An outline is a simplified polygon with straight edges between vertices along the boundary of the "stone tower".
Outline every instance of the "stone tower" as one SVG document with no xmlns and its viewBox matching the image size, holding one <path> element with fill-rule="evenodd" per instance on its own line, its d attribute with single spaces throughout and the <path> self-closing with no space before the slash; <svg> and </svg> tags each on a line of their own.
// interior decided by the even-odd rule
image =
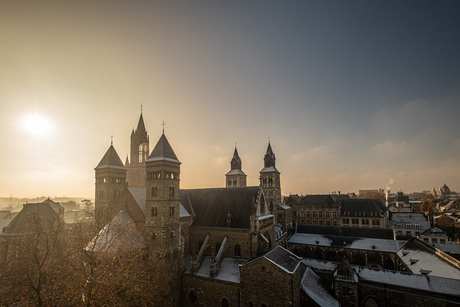
<svg viewBox="0 0 460 307">
<path fill-rule="evenodd" d="M 172 294 L 165 305 L 172 306 L 178 306 L 181 297 L 179 297 L 181 276 L 184 266 L 184 249 L 180 223 L 180 202 L 179 198 L 180 180 L 180 162 L 177 158 L 164 133 L 163 133 L 152 152 L 146 161 L 146 169 L 147 175 L 145 180 L 146 194 L 146 230 L 150 237 L 150 251 L 155 254 L 159 254 L 164 256 L 166 269 L 171 273 L 172 279 L 168 284 L 168 292 Z"/>
<path fill-rule="evenodd" d="M 95 204 L 96 218 L 108 218 L 108 215 L 118 199 L 122 191 L 126 188 L 127 184 L 126 180 L 127 170 L 112 144 L 109 148 L 95 169 Z"/>
<path fill-rule="evenodd" d="M 280 172 L 276 169 L 275 164 L 276 159 L 271 147 L 271 145 L 269 142 L 266 153 L 264 157 L 264 168 L 260 172 L 260 185 L 263 187 L 267 202 L 269 205 L 272 212 L 273 210 L 274 204 L 281 201 Z"/>
<path fill-rule="evenodd" d="M 145 128 L 143 117 L 141 113 L 136 130 L 133 129 L 131 134 L 130 163 L 127 158 L 126 164 L 127 170 L 127 181 L 129 186 L 137 186 L 139 187 L 144 186 L 146 173 L 146 167 L 145 163 L 149 153 L 149 137 Z"/>
<path fill-rule="evenodd" d="M 226 187 L 246 187 L 246 176 L 247 176 L 242 170 L 242 162 L 238 154 L 238 152 L 236 146 L 235 147 L 233 157 L 230 163 L 231 165 L 231 169 L 226 175 Z"/>
</svg>

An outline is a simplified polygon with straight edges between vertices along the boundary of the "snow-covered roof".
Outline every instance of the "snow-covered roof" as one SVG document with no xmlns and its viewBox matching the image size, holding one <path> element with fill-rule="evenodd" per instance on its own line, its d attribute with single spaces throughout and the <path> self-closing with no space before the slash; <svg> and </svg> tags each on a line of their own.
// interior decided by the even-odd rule
<svg viewBox="0 0 460 307">
<path fill-rule="evenodd" d="M 410 224 L 411 225 L 419 225 L 421 230 L 429 229 L 430 225 L 428 220 L 426 216 L 422 213 L 401 213 L 397 212 L 399 213 L 392 213 L 391 215 L 391 219 L 388 220 L 388 228 L 396 227 L 397 228 L 406 228 L 406 225 Z"/>
<path fill-rule="evenodd" d="M 400 258 L 409 268 L 414 274 L 424 274 L 432 276 L 437 276 L 447 278 L 460 279 L 460 261 L 457 260 L 449 256 L 441 251 L 418 239 L 414 238 L 406 243 L 404 247 L 400 249 L 397 253 Z"/>
<path fill-rule="evenodd" d="M 395 271 L 376 269 L 355 266 L 355 269 L 359 277 L 359 280 L 363 280 L 404 287 L 425 291 L 460 296 L 460 279 L 454 279 L 406 273 Z"/>
<path fill-rule="evenodd" d="M 122 210 L 93 238 L 93 240 L 87 245 L 86 250 L 91 251 L 99 251 L 103 252 L 118 251 L 135 250 L 144 248 L 146 245 L 130 215 L 126 211 Z"/>
<path fill-rule="evenodd" d="M 302 259 L 286 249 L 279 245 L 270 251 L 266 253 L 263 257 L 284 270 L 289 273 L 294 273 L 301 263 Z"/>
<path fill-rule="evenodd" d="M 311 258 L 302 258 L 302 263 L 316 270 L 319 270 L 333 272 L 337 269 L 337 263 L 336 263 L 329 261 L 324 261 Z"/>
<path fill-rule="evenodd" d="M 275 168 L 277 167 L 271 166 L 267 167 L 264 167 L 260 172 L 260 173 L 271 172 L 275 172 L 279 173 L 279 171 Z"/>
<path fill-rule="evenodd" d="M 190 216 L 192 216 L 185 208 L 182 204 L 181 202 L 180 204 L 180 218 L 192 217 Z"/>
<path fill-rule="evenodd" d="M 236 283 L 240 283 L 240 276 L 239 265 L 246 261 L 245 259 L 231 258 L 222 258 L 220 265 L 220 268 L 217 275 L 212 278 L 218 280 Z M 200 267 L 197 271 L 195 275 L 201 277 L 210 278 L 210 256 L 204 256 Z M 186 269 L 185 273 L 190 275 L 190 255 L 187 255 L 185 261 Z"/>
<path fill-rule="evenodd" d="M 238 169 L 234 169 L 230 170 L 226 175 L 228 176 L 233 175 L 242 175 L 246 176 L 246 175 L 242 170 Z"/>
<path fill-rule="evenodd" d="M 340 236 L 329 236 L 317 234 L 295 233 L 288 241 L 289 244 L 302 244 L 306 245 L 329 246 L 336 246 L 348 249 L 373 250 L 383 252 L 397 252 L 406 242 L 402 240 L 374 239 L 376 238 L 359 238 Z"/>
<path fill-rule="evenodd" d="M 285 210 L 287 210 L 291 209 L 291 207 L 280 202 L 275 203 L 281 208 Z"/>
<path fill-rule="evenodd" d="M 340 306 L 340 304 L 336 298 L 335 298 L 321 285 L 322 281 L 321 278 L 310 268 L 308 266 L 301 280 L 301 289 L 315 302 L 320 306 Z"/>
<path fill-rule="evenodd" d="M 265 214 L 267 215 L 258 216 L 257 219 L 260 220 L 261 220 L 274 217 L 274 215 L 272 214 Z"/>
</svg>

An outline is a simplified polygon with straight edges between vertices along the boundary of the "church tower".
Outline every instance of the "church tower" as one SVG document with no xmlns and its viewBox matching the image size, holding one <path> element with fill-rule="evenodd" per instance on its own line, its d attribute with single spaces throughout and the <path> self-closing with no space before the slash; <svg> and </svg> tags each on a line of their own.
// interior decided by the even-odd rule
<svg viewBox="0 0 460 307">
<path fill-rule="evenodd" d="M 149 153 L 149 137 L 145 128 L 142 112 L 141 113 L 136 130 L 133 129 L 131 134 L 130 163 L 127 158 L 126 164 L 127 170 L 127 180 L 129 186 L 135 186 L 140 187 L 144 186 L 144 184 L 146 173 L 146 169 L 145 163 Z"/>
<path fill-rule="evenodd" d="M 226 187 L 246 187 L 246 176 L 247 176 L 242 170 L 242 162 L 238 154 L 238 152 L 236 146 L 235 147 L 233 157 L 230 163 L 231 165 L 231 169 L 226 175 Z"/>
<path fill-rule="evenodd" d="M 172 272 L 172 280 L 169 284 L 170 301 L 164 305 L 173 306 L 178 306 L 180 299 L 179 295 L 181 275 L 184 267 L 184 247 L 179 219 L 180 217 L 180 202 L 179 198 L 180 180 L 180 162 L 176 156 L 165 135 L 164 131 L 152 152 L 146 161 L 146 168 L 147 176 L 145 180 L 146 194 L 146 229 L 150 237 L 150 252 L 164 255 L 165 261 L 168 271 Z M 176 293 L 177 297 L 172 294 Z"/>
<path fill-rule="evenodd" d="M 104 218 L 108 214 L 115 204 L 119 197 L 121 192 L 127 187 L 126 176 L 127 170 L 112 144 L 109 148 L 95 169 L 95 204 L 96 218 Z"/>
<path fill-rule="evenodd" d="M 272 209 L 276 203 L 281 201 L 280 173 L 276 168 L 275 163 L 276 159 L 270 144 L 269 142 L 266 153 L 264 157 L 264 168 L 260 172 L 260 186 L 263 187 L 267 202 Z"/>
</svg>

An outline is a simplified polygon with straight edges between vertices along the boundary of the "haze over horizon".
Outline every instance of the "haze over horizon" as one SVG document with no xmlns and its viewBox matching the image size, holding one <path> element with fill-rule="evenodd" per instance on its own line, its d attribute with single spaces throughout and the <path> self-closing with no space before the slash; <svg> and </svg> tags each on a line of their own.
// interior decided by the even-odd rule
<svg viewBox="0 0 460 307">
<path fill-rule="evenodd" d="M 392 179 L 391 190 L 408 192 L 437 189 L 445 183 L 454 191 L 460 192 L 460 66 L 458 30 L 460 26 L 460 1 L 319 2 L 315 1 L 219 1 L 195 1 L 97 1 L 62 2 L 8 1 L 0 3 L 0 126 L 2 145 L 0 149 L 0 196 L 34 197 L 44 195 L 94 198 L 94 169 L 110 145 L 112 133 L 114 145 L 123 163 L 128 155 L 131 130 L 137 126 L 141 107 L 152 150 L 161 135 L 163 120 L 167 137 L 181 163 L 181 188 L 223 187 L 236 141 L 249 185 L 257 185 L 269 137 L 281 175 L 282 193 L 317 194 L 335 191 L 356 192 L 360 189 L 384 188 Z"/>
</svg>

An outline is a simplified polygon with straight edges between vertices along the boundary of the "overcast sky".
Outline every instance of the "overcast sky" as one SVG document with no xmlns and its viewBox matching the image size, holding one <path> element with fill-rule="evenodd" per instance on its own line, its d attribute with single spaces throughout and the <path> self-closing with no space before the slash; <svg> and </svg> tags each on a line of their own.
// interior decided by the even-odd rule
<svg viewBox="0 0 460 307">
<path fill-rule="evenodd" d="M 405 192 L 436 189 L 445 183 L 453 190 L 460 191 L 460 38 L 460 1 L 208 1 L 1 1 L 0 9 L 0 196 L 59 196 L 94 197 L 94 169 L 110 145 L 112 133 L 114 145 L 123 162 L 128 154 L 131 130 L 137 125 L 141 106 L 152 149 L 161 135 L 162 121 L 166 122 L 165 133 L 181 163 L 181 188 L 223 187 L 236 141 L 249 185 L 257 185 L 269 137 L 277 159 L 276 164 L 281 174 L 282 193 L 328 193 L 332 191 L 356 192 L 360 189 L 384 188 L 390 181 L 393 192 L 400 188 Z M 34 114 L 45 122 L 39 123 L 29 118 Z"/>
</svg>

